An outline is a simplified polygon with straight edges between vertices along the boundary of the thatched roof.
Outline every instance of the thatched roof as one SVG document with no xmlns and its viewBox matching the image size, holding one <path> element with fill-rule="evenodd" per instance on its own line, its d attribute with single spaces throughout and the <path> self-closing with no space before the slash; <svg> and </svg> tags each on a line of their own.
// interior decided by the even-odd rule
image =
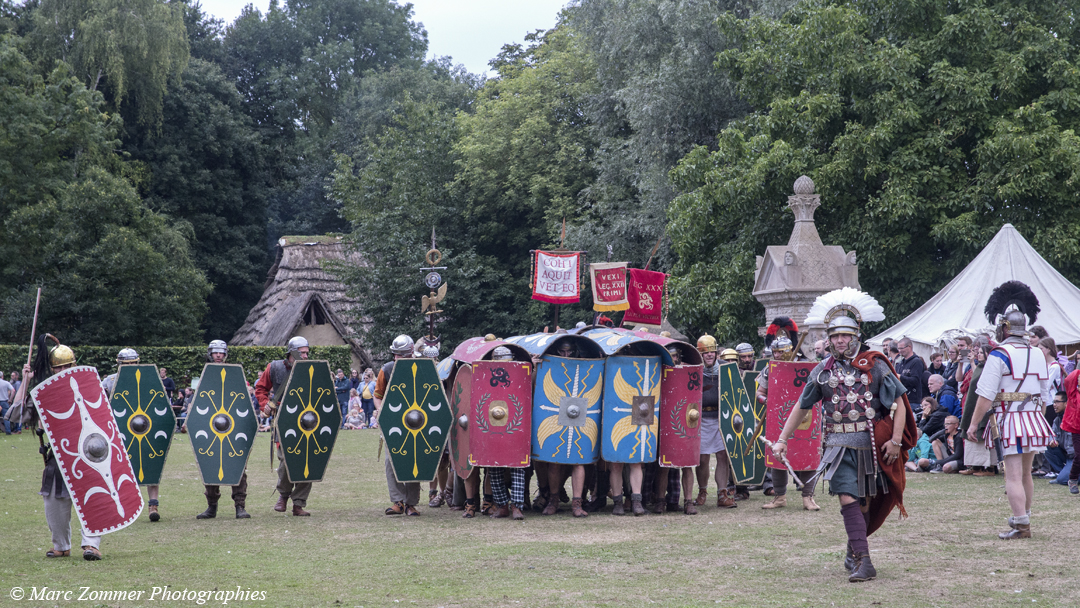
<svg viewBox="0 0 1080 608">
<path fill-rule="evenodd" d="M 347 254 L 340 238 L 333 236 L 288 236 L 279 238 L 276 263 L 270 269 L 261 299 L 251 310 L 244 323 L 232 338 L 231 345 L 284 346 L 302 325 L 330 324 L 341 338 L 351 345 L 354 354 L 367 365 L 371 364 L 370 354 L 363 348 L 353 327 L 362 323 L 356 310 L 357 302 L 346 296 L 346 286 L 321 267 L 323 260 L 343 261 L 354 264 L 362 263 L 356 254 Z"/>
</svg>

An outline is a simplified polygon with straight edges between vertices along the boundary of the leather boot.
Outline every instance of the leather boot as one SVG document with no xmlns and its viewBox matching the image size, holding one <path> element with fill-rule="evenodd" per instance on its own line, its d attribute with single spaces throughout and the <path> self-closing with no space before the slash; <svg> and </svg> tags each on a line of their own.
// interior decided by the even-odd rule
<svg viewBox="0 0 1080 608">
<path fill-rule="evenodd" d="M 581 518 L 588 517 L 588 512 L 583 509 L 583 499 L 579 497 L 575 498 L 571 501 L 571 507 L 574 518 Z"/>
<path fill-rule="evenodd" d="M 619 516 L 625 515 L 625 510 L 623 496 L 619 495 L 614 497 L 613 498 L 614 506 L 611 514 Z"/>
<path fill-rule="evenodd" d="M 311 515 L 310 513 L 303 509 L 303 507 L 298 506 L 294 503 L 292 511 L 292 516 L 306 517 Z"/>
<path fill-rule="evenodd" d="M 819 511 L 821 507 L 817 505 L 812 496 L 803 496 L 803 502 L 804 510 L 815 511 Z"/>
<path fill-rule="evenodd" d="M 844 568 L 850 572 L 854 570 L 855 566 L 854 552 L 849 542 L 846 548 L 846 555 L 844 561 Z"/>
<path fill-rule="evenodd" d="M 695 501 L 691 499 L 685 499 L 683 510 L 685 515 L 694 515 L 699 513 L 695 505 Z"/>
<path fill-rule="evenodd" d="M 522 509 L 515 505 L 511 507 L 511 518 L 516 521 L 520 521 L 525 519 L 523 513 Z"/>
<path fill-rule="evenodd" d="M 718 508 L 736 508 L 737 505 L 731 492 L 726 489 L 719 491 L 718 495 L 717 504 Z"/>
<path fill-rule="evenodd" d="M 533 510 L 537 512 L 542 512 L 546 507 L 549 501 L 549 494 L 547 490 L 543 489 L 538 489 L 538 496 L 533 500 L 532 505 Z"/>
<path fill-rule="evenodd" d="M 608 496 L 605 494 L 598 493 L 594 495 L 594 499 L 585 503 L 584 507 L 587 512 L 598 512 L 605 508 L 606 508 Z"/>
<path fill-rule="evenodd" d="M 274 504 L 273 510 L 277 512 L 285 512 L 287 508 L 287 503 L 289 499 L 289 495 L 285 494 L 280 494 L 278 501 Z"/>
<path fill-rule="evenodd" d="M 1005 532 L 999 533 L 999 538 L 1005 540 L 1031 538 L 1030 524 L 1017 524 L 1009 522 L 1011 529 Z"/>
<path fill-rule="evenodd" d="M 491 511 L 489 517 L 493 519 L 506 518 L 510 516 L 510 508 L 506 505 L 496 505 Z"/>
<path fill-rule="evenodd" d="M 645 515 L 645 510 L 642 503 L 642 494 L 631 494 L 631 508 L 634 516 L 641 516 Z"/>
<path fill-rule="evenodd" d="M 149 518 L 151 522 L 156 522 L 160 520 L 160 515 L 158 510 L 159 504 L 157 499 L 151 499 L 148 506 Z"/>
<path fill-rule="evenodd" d="M 868 554 L 858 553 L 853 554 L 854 566 L 849 577 L 849 582 L 862 582 L 871 580 L 876 578 L 877 571 L 872 564 Z"/>
<path fill-rule="evenodd" d="M 762 505 L 761 509 L 775 509 L 782 508 L 786 507 L 786 495 L 777 495 L 779 496 L 774 496 L 772 501 L 768 503 Z"/>
<path fill-rule="evenodd" d="M 541 515 L 553 515 L 557 512 L 559 504 L 559 498 L 557 494 L 549 495 L 547 504 L 542 511 Z"/>
<path fill-rule="evenodd" d="M 197 515 L 196 518 L 199 520 L 208 519 L 212 519 L 216 517 L 217 509 L 217 504 L 209 504 L 205 511 Z"/>
<path fill-rule="evenodd" d="M 664 513 L 667 509 L 667 502 L 661 500 L 654 503 L 651 508 L 650 511 L 655 514 L 660 514 Z"/>
<path fill-rule="evenodd" d="M 247 519 L 251 517 L 249 513 L 245 511 L 245 506 L 242 504 L 235 504 L 235 515 L 236 519 Z"/>
</svg>

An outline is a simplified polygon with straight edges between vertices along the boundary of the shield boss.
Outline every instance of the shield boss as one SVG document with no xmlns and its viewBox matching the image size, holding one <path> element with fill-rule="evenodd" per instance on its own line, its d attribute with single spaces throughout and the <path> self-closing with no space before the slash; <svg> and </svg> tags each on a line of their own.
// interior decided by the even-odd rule
<svg viewBox="0 0 1080 608">
<path fill-rule="evenodd" d="M 150 428 L 150 422 L 149 418 L 142 414 L 138 414 L 130 419 L 129 424 L 131 431 L 137 435 L 144 435 Z"/>
<path fill-rule="evenodd" d="M 304 431 L 309 432 L 313 431 L 318 424 L 318 416 L 315 412 L 309 411 L 300 416 L 299 421 L 299 425 Z"/>
<path fill-rule="evenodd" d="M 632 404 L 631 423 L 635 425 L 651 425 L 654 421 L 655 398 L 651 395 L 644 396 L 634 396 Z"/>
<path fill-rule="evenodd" d="M 87 460 L 97 463 L 104 461 L 108 456 L 110 452 L 110 445 L 107 439 L 102 435 L 98 433 L 92 433 L 84 440 L 83 447 L 83 453 Z"/>
<path fill-rule="evenodd" d="M 231 425 L 229 418 L 223 414 L 220 414 L 213 417 L 212 421 L 212 425 L 215 431 L 220 434 L 227 434 L 230 429 Z"/>
<path fill-rule="evenodd" d="M 560 402 L 559 420 L 558 421 L 561 426 L 568 427 L 580 427 L 584 425 L 587 418 L 586 412 L 587 408 L 586 400 L 582 397 L 576 397 L 568 396 L 562 398 Z"/>
<path fill-rule="evenodd" d="M 415 409 L 408 412 L 404 417 L 404 422 L 406 427 L 413 431 L 416 431 L 424 427 L 426 417 L 422 411 Z"/>
</svg>

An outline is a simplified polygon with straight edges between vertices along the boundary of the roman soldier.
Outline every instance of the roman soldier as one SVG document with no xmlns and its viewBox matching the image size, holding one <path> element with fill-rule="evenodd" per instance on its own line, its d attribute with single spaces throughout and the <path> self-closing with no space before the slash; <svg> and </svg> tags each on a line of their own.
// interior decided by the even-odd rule
<svg viewBox="0 0 1080 608">
<path fill-rule="evenodd" d="M 777 467 L 768 469 L 773 491 L 773 500 L 764 504 L 760 508 L 768 510 L 787 507 L 786 494 L 789 482 L 788 471 L 786 467 Z M 798 470 L 794 472 L 802 484 L 802 497 L 804 510 L 815 511 L 821 510 L 814 500 L 816 484 L 810 482 L 815 476 L 815 470 Z M 782 361 L 789 361 L 799 354 L 794 353 L 794 346 L 788 336 L 781 336 L 772 342 L 772 359 Z M 769 365 L 763 368 L 758 377 L 756 396 L 760 403 L 767 403 L 769 379 Z"/>
<path fill-rule="evenodd" d="M 238 485 L 231 486 L 231 494 L 235 509 L 235 518 L 240 519 L 246 519 L 251 517 L 245 508 L 247 489 L 246 467 Z M 204 494 L 208 505 L 206 510 L 195 517 L 200 520 L 216 518 L 218 504 L 221 494 L 220 486 L 214 485 L 204 485 Z M 208 344 L 207 356 L 208 362 L 216 364 L 226 363 L 228 355 L 228 348 L 226 342 L 222 340 L 213 340 Z"/>
<path fill-rule="evenodd" d="M 705 503 L 709 481 L 710 459 L 714 453 L 716 457 L 715 479 L 718 489 L 717 506 L 721 508 L 737 508 L 733 490 L 729 489 L 731 467 L 724 440 L 720 432 L 719 417 L 719 362 L 717 358 L 717 343 L 714 337 L 706 334 L 700 337 L 697 342 L 698 349 L 702 356 L 704 364 L 702 388 L 702 397 L 700 462 L 696 470 L 699 491 L 695 504 L 700 506 Z"/>
<path fill-rule="evenodd" d="M 384 466 L 389 495 L 392 505 L 385 510 L 385 515 L 397 515 L 420 516 L 415 506 L 419 503 L 420 482 L 398 482 L 390 458 L 390 452 L 388 448 Z M 390 349 L 395 359 L 384 364 L 378 373 L 374 395 L 376 410 L 381 412 L 383 400 L 387 392 L 389 381 L 392 374 L 396 360 L 410 357 L 415 355 L 414 349 L 415 345 L 413 339 L 406 335 L 400 335 L 393 340 Z"/>
<path fill-rule="evenodd" d="M 861 323 L 884 320 L 883 308 L 868 294 L 846 287 L 820 296 L 810 310 L 806 323 L 827 326 L 829 357 L 812 370 L 799 401 L 799 407 L 793 409 L 772 449 L 775 456 L 783 461 L 786 457 L 787 443 L 810 409 L 820 402 L 827 433 L 818 472 L 829 482 L 829 493 L 839 497 L 848 541 L 845 565 L 849 570 L 849 582 L 867 581 L 876 577 L 876 570 L 870 560 L 867 539 L 898 505 L 902 517 L 906 516 L 902 501 L 904 482 L 903 454 L 914 445 L 916 431 L 905 388 L 896 375 L 891 363 L 878 352 L 868 350 L 860 341 Z"/>
<path fill-rule="evenodd" d="M 740 371 L 751 371 L 754 369 L 755 357 L 755 351 L 752 345 L 744 342 L 739 344 L 734 348 L 737 355 L 737 360 Z"/>
<path fill-rule="evenodd" d="M 1035 454 L 1044 452 L 1055 436 L 1046 421 L 1042 396 L 1048 391 L 1049 373 L 1043 354 L 1027 342 L 1027 323 L 1034 323 L 1040 310 L 1038 299 L 1028 286 L 1018 281 L 1009 281 L 994 289 L 983 311 L 995 327 L 998 344 L 989 354 L 976 388 L 978 398 L 967 434 L 970 441 L 984 440 L 986 447 L 998 450 L 1005 462 L 1006 490 L 1012 515 L 1008 520 L 1009 530 L 998 534 L 1001 539 L 1031 538 L 1030 517 L 1033 496 L 1032 463 Z M 977 437 L 978 424 L 990 412 L 991 417 L 984 438 Z"/>
<path fill-rule="evenodd" d="M 283 392 L 295 361 L 308 358 L 310 348 L 307 340 L 299 335 L 288 340 L 286 357 L 282 360 L 276 360 L 269 363 L 255 384 L 255 395 L 264 416 L 273 417 L 276 413 L 279 403 L 284 396 Z M 277 446 L 279 462 L 277 490 L 280 496 L 274 507 L 276 512 L 285 512 L 290 498 L 293 502 L 292 515 L 297 516 L 311 516 L 304 508 L 312 486 L 311 482 L 293 484 L 289 479 L 283 452 L 279 439 Z"/>
</svg>

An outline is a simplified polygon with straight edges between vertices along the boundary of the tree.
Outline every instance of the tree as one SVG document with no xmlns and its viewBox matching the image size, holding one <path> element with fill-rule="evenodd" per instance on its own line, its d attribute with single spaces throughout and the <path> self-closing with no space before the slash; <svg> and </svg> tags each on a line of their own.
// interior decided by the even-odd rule
<svg viewBox="0 0 1080 608">
<path fill-rule="evenodd" d="M 169 84 L 176 81 L 188 61 L 189 51 L 183 16 L 184 4 L 152 0 L 41 0 L 34 14 L 34 29 L 30 37 L 35 56 L 44 70 L 49 71 L 57 61 L 67 62 L 90 90 L 101 90 L 116 109 L 125 108 L 138 124 L 157 125 L 161 119 L 163 97 Z"/>
<path fill-rule="evenodd" d="M 89 90 L 62 62 L 46 79 L 36 73 L 11 36 L 0 39 L 0 117 L 5 127 L 0 133 L 0 273 L 6 288 L 4 304 L 0 307 L 0 338 L 20 342 L 29 334 L 35 288 L 41 286 L 44 291 L 40 325 L 74 343 L 183 344 L 197 337 L 209 287 L 204 277 L 190 262 L 187 235 L 142 204 L 131 181 L 140 179 L 137 168 L 121 161 L 115 152 L 118 117 L 100 112 L 105 102 L 99 92 Z"/>
<path fill-rule="evenodd" d="M 699 147 L 683 158 L 672 176 L 682 192 L 671 205 L 669 231 L 678 257 L 672 289 L 677 317 L 697 328 L 716 330 L 718 339 L 744 339 L 761 320 L 761 309 L 749 296 L 756 254 L 789 232 L 792 219 L 783 205 L 796 177 L 810 175 L 824 201 L 815 218 L 825 241 L 858 250 L 861 286 L 882 301 L 891 320 L 901 318 L 935 293 L 971 259 L 1005 221 L 1015 224 L 1051 263 L 1073 280 L 1080 278 L 1080 229 L 1077 222 L 1078 128 L 1077 23 L 1065 3 L 977 0 L 963 3 L 813 0 L 799 4 L 778 21 L 722 15 L 719 28 L 738 45 L 719 55 L 719 65 L 730 72 L 739 92 L 756 111 L 721 131 L 715 152 Z"/>
<path fill-rule="evenodd" d="M 266 246 L 267 230 L 266 193 L 269 179 L 261 149 L 262 139 L 241 107 L 240 95 L 215 64 L 192 58 L 178 86 L 169 91 L 164 100 L 163 120 L 159 129 L 132 130 L 126 147 L 133 159 L 145 164 L 149 173 L 145 202 L 157 211 L 191 226 L 191 258 L 214 287 L 206 301 L 208 312 L 203 323 L 206 339 L 228 339 L 242 324 L 250 308 L 259 300 L 270 262 Z"/>
</svg>

